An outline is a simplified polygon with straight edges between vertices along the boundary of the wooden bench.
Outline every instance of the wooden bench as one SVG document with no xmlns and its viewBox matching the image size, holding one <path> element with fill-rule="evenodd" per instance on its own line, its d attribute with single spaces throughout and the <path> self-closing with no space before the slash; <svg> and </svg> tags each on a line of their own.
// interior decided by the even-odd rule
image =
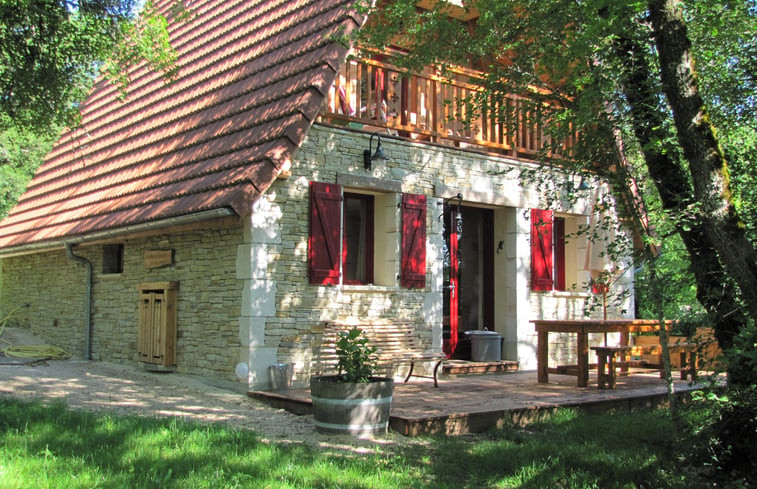
<svg viewBox="0 0 757 489">
<path fill-rule="evenodd" d="M 379 368 L 393 371 L 399 366 L 404 365 L 408 366 L 409 370 L 404 379 L 405 384 L 412 377 L 420 377 L 433 379 L 435 387 L 438 387 L 438 372 L 446 356 L 442 353 L 429 352 L 417 345 L 415 338 L 416 333 L 413 322 L 377 322 L 353 324 L 352 323 L 326 322 L 322 336 L 315 349 L 315 368 L 323 373 L 336 370 L 337 363 L 336 346 L 339 332 L 348 330 L 354 327 L 361 329 L 364 335 L 369 341 L 369 345 L 376 348 L 375 357 Z M 421 362 L 434 362 L 432 375 L 428 375 L 415 373 L 416 364 Z"/>
<path fill-rule="evenodd" d="M 661 370 L 660 376 L 663 376 L 662 347 L 658 345 L 638 345 L 634 346 L 595 346 L 590 348 L 597 353 L 598 362 L 597 366 L 598 374 L 598 387 L 602 389 L 614 389 L 616 385 L 617 368 L 637 367 Z M 680 343 L 669 344 L 670 355 L 678 353 L 680 357 L 680 375 L 682 380 L 686 380 L 690 374 L 693 381 L 697 377 L 697 348 L 696 344 Z M 628 356 L 639 356 L 641 355 L 658 355 L 658 362 L 650 362 L 646 360 L 629 360 Z"/>
</svg>

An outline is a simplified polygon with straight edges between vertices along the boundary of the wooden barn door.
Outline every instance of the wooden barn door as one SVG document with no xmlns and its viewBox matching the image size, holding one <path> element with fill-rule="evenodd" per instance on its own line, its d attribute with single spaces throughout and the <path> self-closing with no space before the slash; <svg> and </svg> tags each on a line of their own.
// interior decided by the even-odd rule
<svg viewBox="0 0 757 489">
<path fill-rule="evenodd" d="M 141 362 L 163 367 L 171 367 L 176 365 L 176 315 L 177 311 L 176 302 L 178 282 L 161 282 L 159 283 L 144 283 L 140 285 L 139 292 L 138 327 L 138 357 Z"/>
</svg>

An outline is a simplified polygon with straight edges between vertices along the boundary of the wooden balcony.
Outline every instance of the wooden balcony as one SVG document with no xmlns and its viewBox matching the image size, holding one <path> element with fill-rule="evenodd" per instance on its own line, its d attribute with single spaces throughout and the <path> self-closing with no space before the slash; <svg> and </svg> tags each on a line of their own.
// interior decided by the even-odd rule
<svg viewBox="0 0 757 489">
<path fill-rule="evenodd" d="M 544 129 L 544 117 L 549 105 L 513 95 L 507 95 L 483 99 L 482 74 L 468 69 L 459 69 L 450 77 L 443 77 L 429 69 L 420 74 L 412 75 L 386 62 L 369 59 L 350 59 L 346 63 L 331 89 L 327 103 L 322 112 L 322 121 L 374 131 L 382 131 L 408 138 L 464 148 L 474 148 L 529 159 L 544 157 L 569 158 L 569 149 L 575 145 L 578 136 L 574 131 L 558 145 L 552 145 L 550 137 Z"/>
</svg>

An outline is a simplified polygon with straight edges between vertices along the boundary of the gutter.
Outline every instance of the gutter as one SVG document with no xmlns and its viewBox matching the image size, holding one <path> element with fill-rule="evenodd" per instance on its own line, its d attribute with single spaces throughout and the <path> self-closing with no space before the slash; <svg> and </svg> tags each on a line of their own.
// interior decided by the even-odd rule
<svg viewBox="0 0 757 489">
<path fill-rule="evenodd" d="M 231 216 L 236 214 L 229 208 L 220 208 L 207 211 L 129 226 L 96 232 L 73 238 L 27 244 L 8 248 L 0 250 L 0 257 L 9 257 L 57 248 L 64 247 L 68 258 L 85 266 L 86 270 L 85 322 L 85 336 L 84 357 L 87 361 L 92 359 L 92 350 L 91 343 L 93 324 L 91 315 L 92 307 L 93 273 L 92 263 L 84 257 L 74 254 L 72 246 L 86 242 L 125 236 L 131 234 L 158 229 Z"/>
<path fill-rule="evenodd" d="M 91 233 L 77 237 L 65 238 L 49 241 L 31 243 L 0 249 L 0 257 L 9 257 L 62 247 L 66 247 L 87 242 L 118 237 L 165 227 L 169 227 L 219 218 L 228 217 L 235 215 L 234 211 L 228 208 L 220 208 L 156 221 L 151 221 L 134 225 L 100 231 Z"/>
<path fill-rule="evenodd" d="M 85 266 L 86 270 L 86 281 L 85 310 L 85 335 L 84 360 L 91 360 L 91 352 L 92 320 L 91 316 L 92 296 L 93 280 L 92 265 L 90 261 L 83 257 L 74 254 L 72 250 L 72 243 L 65 243 L 65 248 L 67 257 L 72 260 Z"/>
</svg>

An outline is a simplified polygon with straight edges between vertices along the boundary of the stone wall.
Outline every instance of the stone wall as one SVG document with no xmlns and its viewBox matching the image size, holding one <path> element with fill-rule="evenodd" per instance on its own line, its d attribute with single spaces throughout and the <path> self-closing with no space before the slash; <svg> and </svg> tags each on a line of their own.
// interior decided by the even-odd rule
<svg viewBox="0 0 757 489">
<path fill-rule="evenodd" d="M 232 380 L 237 361 L 249 365 L 248 383 L 252 389 L 270 387 L 268 369 L 272 363 L 295 363 L 295 382 L 303 386 L 314 371 L 313 354 L 317 349 L 324 321 L 399 320 L 414 323 L 418 343 L 435 352 L 442 349 L 443 296 L 443 204 L 460 193 L 466 206 L 481 206 L 493 211 L 493 239 L 499 246 L 494 259 L 495 315 L 490 328 L 504 335 L 504 358 L 519 361 L 522 369 L 535 369 L 536 336 L 530 320 L 540 318 L 582 318 L 589 295 L 584 288 L 569 292 L 532 292 L 530 288 L 530 232 L 528 208 L 546 208 L 550 199 L 540 190 L 521 181 L 519 171 L 538 168 L 532 163 L 473 150 L 399 139 L 385 133 L 381 139 L 389 161 L 375 162 L 370 172 L 363 167 L 363 151 L 368 148 L 370 133 L 315 124 L 292 161 L 287 178 L 279 178 L 244 218 L 233 224 L 123 240 L 125 253 L 123 274 L 102 274 L 102 244 L 76 246 L 76 253 L 90 259 L 95 269 L 92 352 L 94 359 L 136 363 L 137 285 L 143 282 L 178 281 L 178 318 L 177 371 Z M 309 181 L 337 183 L 350 190 L 375 194 L 380 246 L 376 247 L 377 286 L 321 286 L 308 284 Z M 59 250 L 1 259 L 0 306 L 5 312 L 21 302 L 32 305 L 18 314 L 18 321 L 81 358 L 83 351 L 84 268 Z M 401 192 L 423 194 L 427 196 L 427 271 L 425 288 L 410 290 L 399 286 Z M 173 250 L 174 263 L 168 267 L 147 269 L 144 262 L 145 250 Z M 591 208 L 586 198 L 567 204 L 558 204 L 557 211 L 584 223 Z M 553 362 L 571 361 L 570 338 L 555 337 L 549 351 L 554 352 Z M 582 268 L 586 245 L 571 248 L 577 282 L 585 282 L 590 272 Z M 610 312 L 615 316 L 634 310 L 629 298 Z M 628 276 L 618 283 L 618 289 L 632 290 Z"/>
<path fill-rule="evenodd" d="M 65 350 L 77 358 L 82 358 L 84 354 L 85 336 L 84 310 L 85 290 L 85 268 L 66 258 L 64 250 L 46 252 L 2 259 L 2 286 L 0 293 L 0 317 L 25 304 L 29 306 L 17 309 L 9 324 L 25 328 L 42 337 L 48 342 Z"/>
<path fill-rule="evenodd" d="M 179 285 L 177 311 L 177 371 L 224 379 L 233 379 L 240 343 L 238 322 L 241 311 L 241 286 L 236 274 L 236 253 L 242 234 L 240 225 L 222 229 L 200 229 L 118 241 L 124 245 L 123 273 L 102 274 L 103 245 L 81 245 L 74 247 L 74 252 L 92 262 L 94 274 L 92 312 L 93 328 L 91 344 L 93 360 L 137 363 L 138 284 L 148 282 L 178 281 Z M 85 267 L 67 258 L 64 251 L 57 250 L 2 259 L 3 278 L 0 299 L 3 312 L 20 303 L 30 303 L 30 308 L 19 310 L 17 322 L 81 359 L 84 354 L 85 323 L 84 319 Z M 158 268 L 145 268 L 145 250 L 173 250 L 173 264 Z"/>
<path fill-rule="evenodd" d="M 477 205 L 495 209 L 495 242 L 502 241 L 504 253 L 495 256 L 498 277 L 495 330 L 505 335 L 507 354 L 521 361 L 521 368 L 535 368 L 535 334 L 529 320 L 554 314 L 564 317 L 582 317 L 584 301 L 590 296 L 585 291 L 554 293 L 531 293 L 529 285 L 530 257 L 530 230 L 524 211 L 533 207 L 544 207 L 547 201 L 536 189 L 520 182 L 519 169 L 534 168 L 532 163 L 459 148 L 410 141 L 382 135 L 383 149 L 390 159 L 386 162 L 375 162 L 370 172 L 363 168 L 363 151 L 368 148 L 370 133 L 314 125 L 292 163 L 289 178 L 278 180 L 267 193 L 257 213 L 258 226 L 252 226 L 251 235 L 273 236 L 259 249 L 268 257 L 266 274 L 272 281 L 266 288 L 275 298 L 275 316 L 265 317 L 265 328 L 258 328 L 250 343 L 250 366 L 254 371 L 263 372 L 267 362 L 295 362 L 295 380 L 303 385 L 312 373 L 312 358 L 324 320 L 362 321 L 374 318 L 415 322 L 418 340 L 430 349 L 441 351 L 443 283 L 441 260 L 443 231 L 440 217 L 444 201 L 460 193 L 466 205 Z M 390 271 L 389 278 L 399 273 L 399 214 L 396 210 L 400 192 L 425 194 L 427 198 L 427 278 L 424 290 L 408 290 L 400 287 L 397 280 L 366 286 L 320 286 L 308 284 L 309 181 L 339 183 L 346 189 L 372 192 L 381 197 L 380 206 L 390 210 L 381 215 L 382 239 L 389 243 L 376 263 Z M 579 216 L 588 212 L 587 200 L 580 201 L 559 211 Z M 581 279 L 588 279 L 588 271 L 580 269 Z M 583 250 L 573 250 L 576 258 Z M 266 382 L 258 376 L 261 387 Z"/>
</svg>

